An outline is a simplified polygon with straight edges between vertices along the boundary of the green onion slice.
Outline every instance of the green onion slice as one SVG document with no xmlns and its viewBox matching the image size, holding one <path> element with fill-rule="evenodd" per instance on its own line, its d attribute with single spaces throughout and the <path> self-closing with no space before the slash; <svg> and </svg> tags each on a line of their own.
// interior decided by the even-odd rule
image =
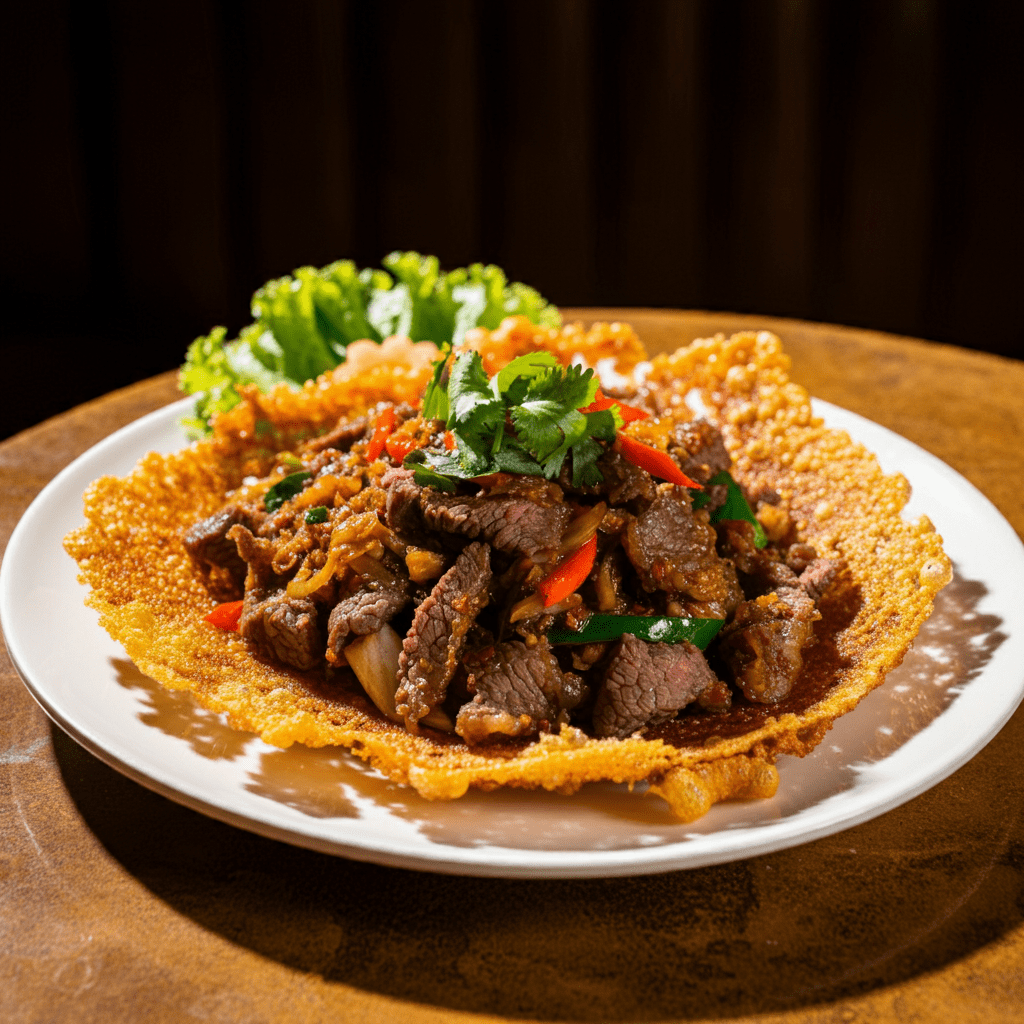
<svg viewBox="0 0 1024 1024">
<path fill-rule="evenodd" d="M 562 626 L 553 627 L 547 634 L 550 644 L 581 644 L 614 640 L 628 633 L 648 642 L 677 643 L 688 641 L 703 651 L 724 625 L 724 620 L 683 617 L 592 614 L 578 631 Z"/>
<path fill-rule="evenodd" d="M 753 525 L 755 532 L 755 544 L 757 548 L 764 548 L 768 542 L 767 538 L 751 507 L 744 497 L 738 485 L 727 471 L 722 471 L 708 481 L 706 487 L 714 485 L 725 485 L 727 489 L 727 497 L 725 502 L 711 513 L 710 522 L 715 523 L 725 520 L 745 520 Z M 697 491 L 691 488 L 690 493 L 693 498 L 693 509 L 699 509 L 710 500 L 706 490 Z"/>
<path fill-rule="evenodd" d="M 267 512 L 273 512 L 280 508 L 284 502 L 298 494 L 303 488 L 303 484 L 312 474 L 308 471 L 300 471 L 286 476 L 273 485 L 266 493 L 264 499 L 264 507 Z"/>
</svg>

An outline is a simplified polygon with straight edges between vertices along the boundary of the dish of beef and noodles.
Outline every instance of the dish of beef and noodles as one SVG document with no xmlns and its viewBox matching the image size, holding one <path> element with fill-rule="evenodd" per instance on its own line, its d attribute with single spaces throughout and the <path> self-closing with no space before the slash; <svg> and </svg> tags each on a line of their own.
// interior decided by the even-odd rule
<svg viewBox="0 0 1024 1024">
<path fill-rule="evenodd" d="M 148 455 L 128 477 L 96 480 L 85 496 L 86 524 L 65 539 L 103 625 L 144 672 L 275 745 L 341 745 L 429 799 L 460 797 L 470 787 L 540 787 L 570 794 L 589 781 L 643 782 L 688 821 L 722 799 L 772 796 L 778 784 L 777 756 L 805 754 L 901 660 L 951 572 L 932 524 L 900 517 L 910 489 L 901 475 L 883 475 L 873 454 L 814 418 L 806 391 L 791 381 L 779 338 L 766 332 L 703 339 L 649 361 L 635 334 L 623 324 L 545 328 L 511 317 L 496 330 L 473 329 L 454 353 L 402 339 L 353 343 L 343 366 L 300 389 L 244 390 L 241 403 L 215 420 L 213 435 L 171 456 Z"/>
</svg>

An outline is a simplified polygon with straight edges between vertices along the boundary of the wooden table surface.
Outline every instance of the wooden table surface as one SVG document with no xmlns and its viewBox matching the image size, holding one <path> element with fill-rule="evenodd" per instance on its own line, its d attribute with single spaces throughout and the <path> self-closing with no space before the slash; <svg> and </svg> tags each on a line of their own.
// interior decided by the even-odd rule
<svg viewBox="0 0 1024 1024">
<path fill-rule="evenodd" d="M 794 849 L 714 867 L 634 878 L 578 881 L 513 881 L 439 876 L 348 861 L 264 839 L 199 815 L 124 779 L 49 724 L 0 649 L 3 910 L 0 916 L 0 1019 L 11 1022 L 209 1022 L 434 1021 L 529 1019 L 581 1021 L 682 1020 L 824 1022 L 1024 1021 L 1024 709 L 967 765 L 920 797 L 868 823 Z M 793 376 L 816 395 L 876 420 L 936 454 L 978 486 L 1024 537 L 1024 363 L 892 335 L 772 318 L 650 310 L 571 310 L 566 318 L 629 320 L 653 352 L 717 331 L 763 326 L 779 333 L 793 358 Z M 92 401 L 0 444 L 0 551 L 33 495 L 66 463 L 116 428 L 177 397 L 172 373 Z"/>
</svg>

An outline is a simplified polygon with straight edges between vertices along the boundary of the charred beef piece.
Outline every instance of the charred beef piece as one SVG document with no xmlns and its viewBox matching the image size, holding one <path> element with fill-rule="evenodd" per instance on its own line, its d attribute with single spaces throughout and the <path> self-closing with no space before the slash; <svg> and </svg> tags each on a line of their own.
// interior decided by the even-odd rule
<svg viewBox="0 0 1024 1024">
<path fill-rule="evenodd" d="M 798 587 L 797 574 L 785 562 L 781 561 L 777 551 L 771 547 L 757 549 L 753 524 L 738 519 L 719 522 L 719 539 L 718 550 L 722 557 L 730 559 L 741 574 L 741 582 L 746 593 L 754 595 L 772 590 L 778 587 Z"/>
<path fill-rule="evenodd" d="M 707 617 L 723 617 L 742 600 L 734 567 L 716 554 L 716 530 L 708 523 L 706 514 L 693 512 L 689 497 L 681 488 L 674 488 L 660 493 L 651 506 L 630 523 L 623 538 L 623 546 L 645 589 L 649 592 L 658 589 L 681 595 L 701 605 L 700 611 Z"/>
<path fill-rule="evenodd" d="M 718 652 L 732 673 L 734 681 L 748 699 L 760 703 L 776 703 L 788 695 L 802 670 L 804 649 L 814 641 L 814 622 L 822 617 L 815 604 L 832 584 L 842 566 L 841 561 L 819 558 L 811 545 L 803 543 L 791 544 L 783 563 L 773 548 L 756 549 L 752 525 L 743 521 L 721 523 L 720 550 L 733 558 L 742 575 L 745 589 L 756 596 L 739 605 L 732 621 L 723 629 L 718 642 Z"/>
<path fill-rule="evenodd" d="M 410 729 L 415 730 L 418 722 L 443 700 L 448 685 L 459 663 L 465 644 L 466 634 L 479 612 L 487 603 L 491 576 L 489 547 L 480 543 L 472 543 L 463 550 L 452 567 L 441 577 L 430 594 L 417 608 L 412 625 L 404 641 L 399 661 L 399 684 L 396 694 L 396 707 Z"/>
<path fill-rule="evenodd" d="M 397 587 L 386 586 L 374 580 L 340 600 L 331 611 L 328 622 L 327 660 L 335 665 L 339 662 L 342 649 L 352 637 L 369 635 L 378 631 L 387 623 L 410 601 L 409 584 Z"/>
<path fill-rule="evenodd" d="M 315 453 L 330 449 L 347 452 L 354 443 L 365 436 L 370 426 L 369 417 L 363 416 L 355 419 L 342 418 L 332 430 L 325 434 L 307 441 L 303 446 L 304 452 Z"/>
<path fill-rule="evenodd" d="M 563 504 L 544 506 L 523 498 L 500 496 L 463 497 L 444 494 L 430 490 L 424 493 L 420 500 L 423 517 L 428 527 L 434 531 L 458 534 L 473 539 L 482 539 L 504 553 L 531 557 L 543 551 L 556 549 L 571 518 L 570 508 Z"/>
<path fill-rule="evenodd" d="M 262 653 L 303 671 L 316 667 L 323 658 L 323 636 L 318 624 L 318 612 L 315 604 L 307 598 L 290 598 L 283 589 L 266 593 L 257 588 L 249 588 L 246 593 L 239 628 L 241 635 L 256 644 Z"/>
<path fill-rule="evenodd" d="M 381 485 L 386 489 L 385 518 L 386 525 L 406 540 L 419 546 L 424 546 L 424 524 L 419 505 L 419 501 L 423 488 L 415 482 L 413 470 L 395 468 L 386 472 L 381 480 Z"/>
<path fill-rule="evenodd" d="M 648 725 L 655 725 L 674 717 L 676 713 L 718 682 L 699 649 L 687 642 L 676 644 L 648 643 L 626 633 L 618 643 L 610 658 L 601 687 L 597 695 L 593 715 L 594 730 L 598 737 L 625 737 Z"/>
<path fill-rule="evenodd" d="M 676 424 L 667 449 L 686 475 L 703 484 L 723 470 L 728 471 L 731 466 L 731 458 L 725 447 L 723 437 L 716 427 L 704 420 L 698 420 L 687 423 Z"/>
<path fill-rule="evenodd" d="M 264 655 L 301 670 L 310 670 L 323 660 L 324 640 L 318 621 L 318 609 L 310 599 L 289 597 L 285 589 L 286 582 L 272 571 L 273 543 L 255 536 L 243 525 L 235 525 L 229 532 L 229 537 L 237 546 L 238 552 L 248 565 L 245 594 L 239 628 L 241 635 L 256 645 Z"/>
<path fill-rule="evenodd" d="M 257 529 L 256 517 L 252 511 L 240 505 L 229 505 L 194 525 L 184 535 L 184 544 L 189 553 L 204 571 L 208 572 L 210 568 L 219 568 L 227 570 L 240 581 L 244 579 L 247 568 L 245 560 L 240 556 L 235 542 L 227 536 L 234 525 L 242 525 L 252 532 Z"/>
<path fill-rule="evenodd" d="M 585 693 L 585 683 L 573 673 L 563 673 L 545 641 L 530 647 L 518 640 L 499 645 L 483 663 L 468 672 L 468 686 L 474 697 L 459 710 L 455 730 L 469 744 L 480 743 L 494 736 L 525 736 L 551 730 L 568 719 L 567 713 L 581 701 Z"/>
<path fill-rule="evenodd" d="M 789 694 L 803 667 L 802 651 L 814 640 L 814 622 L 821 617 L 811 597 L 801 587 L 781 587 L 776 590 L 742 603 L 737 609 L 733 620 L 721 631 L 717 652 L 732 673 L 734 682 L 750 701 L 769 704 L 776 703 Z"/>
<path fill-rule="evenodd" d="M 818 557 L 815 548 L 809 544 L 798 542 L 790 545 L 786 551 L 785 558 L 786 563 L 795 573 L 800 574 Z"/>
<path fill-rule="evenodd" d="M 473 496 L 452 495 L 421 487 L 414 482 L 412 471 L 394 470 L 386 474 L 382 482 L 387 487 L 386 521 L 388 526 L 402 537 L 416 543 L 426 535 L 450 534 L 474 540 L 483 540 L 501 552 L 532 557 L 542 551 L 556 548 L 571 517 L 571 510 L 563 503 L 543 504 L 527 496 L 504 494 Z"/>
<path fill-rule="evenodd" d="M 806 566 L 799 576 L 798 582 L 811 598 L 817 603 L 836 578 L 843 564 L 838 560 L 816 558 Z"/>
<path fill-rule="evenodd" d="M 807 543 L 797 543 L 789 546 L 784 563 L 772 547 L 757 549 L 752 524 L 744 521 L 725 521 L 720 524 L 719 552 L 732 560 L 743 576 L 744 589 L 753 595 L 779 588 L 803 588 L 814 601 L 818 601 L 835 579 L 842 565 L 841 560 L 818 558 L 815 549 Z"/>
<path fill-rule="evenodd" d="M 649 473 L 626 460 L 621 454 L 613 449 L 608 449 L 598 458 L 597 467 L 602 476 L 602 481 L 597 485 L 577 487 L 572 486 L 571 459 L 567 459 L 560 473 L 559 482 L 566 493 L 595 497 L 603 497 L 613 506 L 629 505 L 636 510 L 635 502 L 645 506 L 657 497 L 657 483 Z"/>
</svg>

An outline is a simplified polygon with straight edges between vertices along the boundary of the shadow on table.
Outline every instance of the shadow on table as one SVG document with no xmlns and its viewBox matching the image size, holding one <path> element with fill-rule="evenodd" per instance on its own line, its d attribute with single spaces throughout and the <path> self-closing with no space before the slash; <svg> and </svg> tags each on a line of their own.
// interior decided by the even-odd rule
<svg viewBox="0 0 1024 1024">
<path fill-rule="evenodd" d="M 961 959 L 1017 927 L 1024 919 L 1024 785 L 1017 752 L 1024 743 L 1024 715 L 1018 713 L 988 747 L 947 781 L 885 816 L 814 843 L 757 858 L 707 868 L 625 879 L 521 881 L 445 876 L 386 868 L 302 850 L 230 827 L 166 800 L 116 773 L 54 728 L 52 741 L 65 784 L 87 824 L 115 858 L 158 897 L 211 932 L 292 968 L 355 988 L 446 1009 L 529 1018 L 614 1021 L 656 1017 L 711 1018 L 810 1006 L 901 982 Z M 200 728 L 189 735 L 206 757 L 232 757 Z M 984 589 L 970 581 L 965 603 L 975 609 Z M 173 707 L 158 711 L 176 720 Z"/>
</svg>

